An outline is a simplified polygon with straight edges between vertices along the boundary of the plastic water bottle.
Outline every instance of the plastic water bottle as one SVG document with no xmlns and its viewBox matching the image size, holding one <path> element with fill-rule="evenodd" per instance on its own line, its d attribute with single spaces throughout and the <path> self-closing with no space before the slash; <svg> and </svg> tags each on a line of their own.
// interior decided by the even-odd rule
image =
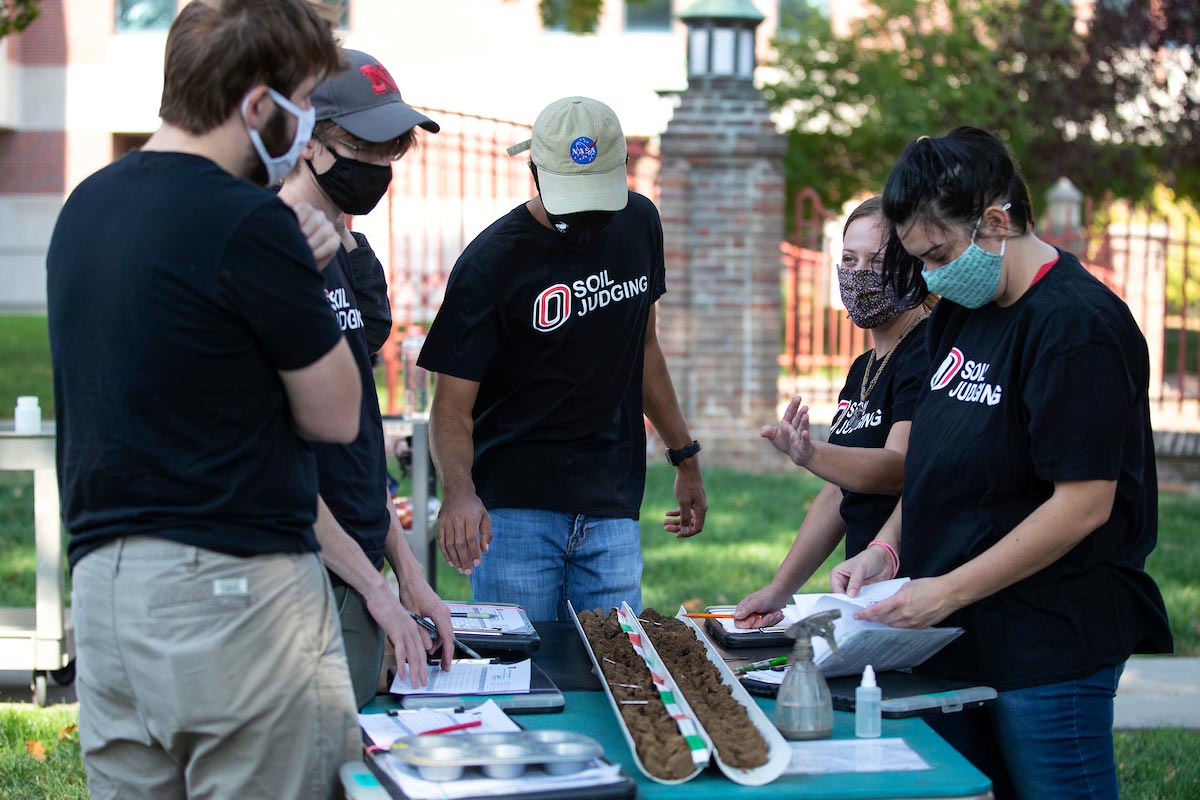
<svg viewBox="0 0 1200 800">
<path fill-rule="evenodd" d="M 430 373 L 416 364 L 425 341 L 425 335 L 420 326 L 409 326 L 401 345 L 401 361 L 403 384 L 403 416 L 410 418 L 428 415 L 430 403 Z"/>
<path fill-rule="evenodd" d="M 872 665 L 867 665 L 863 673 L 861 685 L 855 689 L 855 733 L 858 738 L 873 738 L 881 736 L 881 689 L 877 686 L 875 674 Z"/>
<path fill-rule="evenodd" d="M 19 434 L 39 434 L 41 430 L 41 411 L 37 396 L 21 396 L 17 398 L 17 403 L 14 414 L 14 424 L 15 432 Z"/>
</svg>

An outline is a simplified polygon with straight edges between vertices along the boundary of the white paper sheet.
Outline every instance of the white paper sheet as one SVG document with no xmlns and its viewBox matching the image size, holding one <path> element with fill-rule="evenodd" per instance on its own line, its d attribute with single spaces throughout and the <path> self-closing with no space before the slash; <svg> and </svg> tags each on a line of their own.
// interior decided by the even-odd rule
<svg viewBox="0 0 1200 800">
<path fill-rule="evenodd" d="M 882 738 L 878 739 L 859 739 L 829 740 L 792 743 L 792 759 L 785 774 L 859 773 L 927 770 L 932 768 L 901 738 Z"/>
<path fill-rule="evenodd" d="M 852 598 L 845 594 L 831 593 L 793 594 L 793 603 L 783 608 L 784 619 L 779 625 L 761 629 L 745 628 L 738 628 L 733 619 L 722 619 L 718 621 L 726 633 L 736 636 L 752 636 L 764 633 L 784 632 L 793 624 L 821 609 L 815 608 L 816 604 L 824 598 L 831 598 L 854 606 L 858 609 L 865 608 L 891 596 L 911 579 L 899 578 L 864 586 L 857 597 Z M 731 613 L 735 606 L 713 606 L 706 609 L 714 612 Z"/>
<path fill-rule="evenodd" d="M 816 606 L 823 600 L 830 599 L 854 606 L 858 609 L 866 608 L 890 597 L 911 580 L 906 577 L 864 585 L 858 596 L 854 597 L 839 593 L 814 593 L 793 595 L 793 604 L 785 608 L 785 621 L 791 624 L 825 608 Z"/>
<path fill-rule="evenodd" d="M 398 739 L 421 734 L 428 731 L 477 720 L 483 724 L 475 727 L 454 732 L 450 735 L 467 735 L 483 733 L 520 731 L 520 727 L 493 701 L 489 700 L 482 704 L 462 712 L 451 712 L 428 709 L 399 711 L 394 714 L 359 714 L 359 723 L 373 744 L 387 749 Z"/>
<path fill-rule="evenodd" d="M 463 695 L 520 694 L 529 692 L 531 677 L 530 659 L 510 664 L 485 664 L 456 661 L 450 671 L 444 671 L 438 666 L 431 666 L 428 673 L 429 681 L 425 687 L 415 687 L 407 677 L 402 680 L 398 674 L 390 687 L 391 694 L 408 695 Z"/>
</svg>

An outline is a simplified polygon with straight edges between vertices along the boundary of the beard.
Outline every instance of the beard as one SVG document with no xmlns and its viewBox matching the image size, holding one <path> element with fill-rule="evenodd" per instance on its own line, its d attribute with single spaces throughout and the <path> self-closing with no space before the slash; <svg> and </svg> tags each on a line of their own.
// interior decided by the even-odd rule
<svg viewBox="0 0 1200 800">
<path fill-rule="evenodd" d="M 291 115 L 286 113 L 276 106 L 270 116 L 259 133 L 268 154 L 272 156 L 282 155 L 290 148 L 294 134 L 294 130 L 288 131 L 288 119 Z M 248 179 L 261 186 L 266 186 L 268 182 L 268 175 L 266 167 L 258 155 L 257 151 L 251 148 L 249 156 L 250 161 L 247 172 Z"/>
</svg>

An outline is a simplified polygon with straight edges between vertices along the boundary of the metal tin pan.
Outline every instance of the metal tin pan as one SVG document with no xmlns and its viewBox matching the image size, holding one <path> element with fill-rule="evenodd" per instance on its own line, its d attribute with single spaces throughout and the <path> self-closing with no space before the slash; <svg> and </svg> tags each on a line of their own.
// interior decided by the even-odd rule
<svg viewBox="0 0 1200 800">
<path fill-rule="evenodd" d="M 602 746 L 591 737 L 568 731 L 544 730 L 454 736 L 448 735 L 414 736 L 397 740 L 391 752 L 399 760 L 416 768 L 422 779 L 433 781 L 452 781 L 463 777 L 468 769 L 477 769 L 489 778 L 508 779 L 519 777 L 531 766 L 539 766 L 550 774 L 563 775 L 584 770 L 593 760 L 603 755 Z"/>
</svg>

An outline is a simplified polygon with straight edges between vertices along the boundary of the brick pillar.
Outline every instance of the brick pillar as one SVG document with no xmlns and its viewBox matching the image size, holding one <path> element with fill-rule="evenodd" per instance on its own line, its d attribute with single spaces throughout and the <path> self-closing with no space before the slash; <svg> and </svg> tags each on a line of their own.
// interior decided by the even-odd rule
<svg viewBox="0 0 1200 800">
<path fill-rule="evenodd" d="M 777 385 L 782 325 L 780 281 L 780 243 L 784 236 L 785 192 L 782 164 L 785 142 L 772 125 L 764 99 L 748 80 L 702 79 L 689 86 L 662 137 L 659 201 L 663 221 L 668 293 L 659 301 L 658 332 L 689 428 L 704 445 L 704 463 L 746 469 L 778 468 L 774 450 L 757 436 L 760 426 L 777 419 Z"/>
</svg>

